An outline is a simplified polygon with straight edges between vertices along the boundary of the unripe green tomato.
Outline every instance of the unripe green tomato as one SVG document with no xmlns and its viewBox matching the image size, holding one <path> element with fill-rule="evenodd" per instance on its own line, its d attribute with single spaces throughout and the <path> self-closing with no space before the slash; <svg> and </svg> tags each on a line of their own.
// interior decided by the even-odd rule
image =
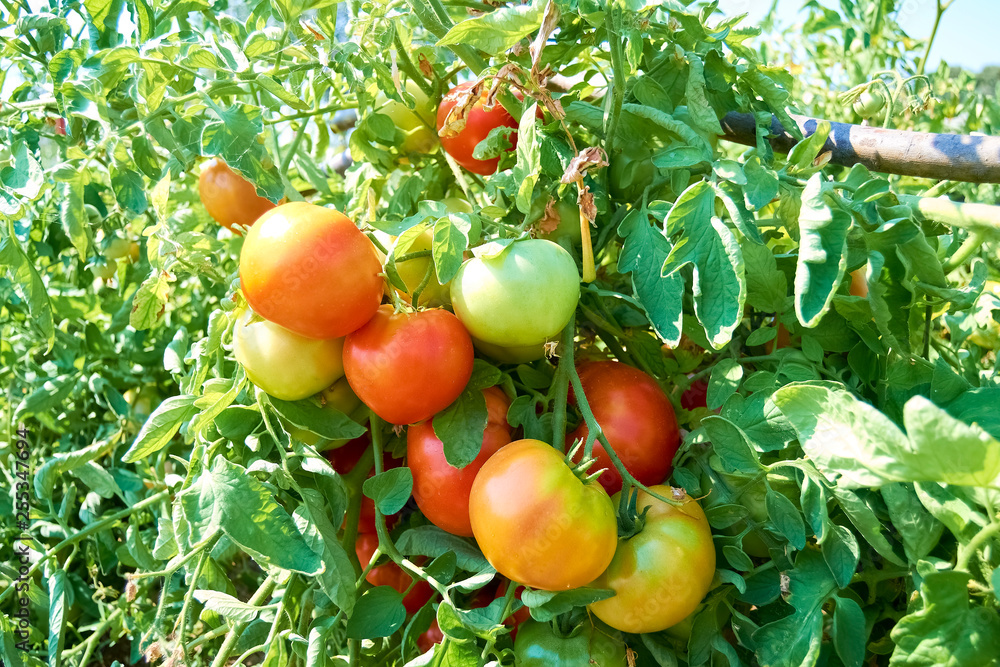
<svg viewBox="0 0 1000 667">
<path fill-rule="evenodd" d="M 514 347 L 505 347 L 489 343 L 473 338 L 473 344 L 479 352 L 496 361 L 503 363 L 517 364 L 530 362 L 542 358 L 545 353 L 545 343 L 540 343 L 533 345 Z"/>
<path fill-rule="evenodd" d="M 546 197 L 538 197 L 533 201 L 525 220 L 528 223 L 536 226 L 538 238 L 543 238 L 557 242 L 564 237 L 576 246 L 580 246 L 582 235 L 580 223 L 580 212 L 577 203 L 570 197 L 557 199 L 553 207 L 554 219 L 545 220 L 546 209 L 550 200 Z M 542 229 L 543 225 L 546 229 Z"/>
<path fill-rule="evenodd" d="M 395 263 L 396 269 L 406 288 L 405 292 L 400 292 L 401 299 L 411 304 L 412 294 L 420 285 L 429 269 L 431 275 L 419 296 L 418 305 L 428 307 L 437 307 L 450 304 L 450 282 L 443 285 L 438 281 L 436 270 L 433 266 L 433 255 L 423 256 Z M 426 229 L 407 249 L 403 255 L 422 251 L 431 251 L 433 243 L 433 229 Z"/>
<path fill-rule="evenodd" d="M 513 243 L 497 256 L 468 259 L 462 266 L 452 282 L 452 302 L 456 314 L 474 338 L 484 342 L 505 347 L 523 347 L 539 345 L 559 334 L 573 315 L 580 296 L 580 278 L 575 261 L 567 251 L 556 243 L 542 239 L 531 239 Z"/>
<path fill-rule="evenodd" d="M 131 243 L 127 239 L 116 237 L 109 241 L 104 252 L 105 257 L 112 259 L 120 259 L 131 253 L 130 252 Z"/>
<path fill-rule="evenodd" d="M 95 262 L 90 269 L 96 277 L 107 281 L 111 279 L 116 275 L 117 269 L 117 260 L 112 258 L 100 257 Z"/>
<path fill-rule="evenodd" d="M 398 147 L 401 154 L 418 153 L 432 153 L 439 144 L 435 123 L 435 108 L 428 97 L 416 82 L 408 80 L 405 85 L 406 90 L 415 97 L 415 109 L 411 109 L 402 102 L 388 99 L 382 92 L 376 98 L 376 111 L 390 117 L 396 127 L 405 137 Z"/>
<path fill-rule="evenodd" d="M 870 119 L 875 119 L 881 116 L 886 103 L 885 95 L 879 90 L 874 88 L 868 88 L 862 92 L 853 104 L 853 108 L 856 113 L 863 118 Z"/>
<path fill-rule="evenodd" d="M 234 329 L 234 348 L 236 360 L 245 367 L 248 379 L 268 394 L 282 400 L 294 401 L 309 397 L 325 389 L 345 374 L 342 359 L 344 338 L 321 340 L 306 338 L 266 320 L 260 319 L 251 323 L 252 311 L 246 309 L 236 321 Z"/>
</svg>

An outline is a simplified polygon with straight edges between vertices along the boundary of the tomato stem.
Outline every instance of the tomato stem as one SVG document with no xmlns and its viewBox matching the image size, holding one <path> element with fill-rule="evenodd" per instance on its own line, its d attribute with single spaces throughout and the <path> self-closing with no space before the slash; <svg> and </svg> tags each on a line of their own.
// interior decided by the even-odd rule
<svg viewBox="0 0 1000 667">
<path fill-rule="evenodd" d="M 552 445 L 561 451 L 566 452 L 566 429 L 569 383 L 569 368 L 574 365 L 575 311 L 561 334 L 561 354 L 552 386 L 553 406 L 553 436 Z"/>
</svg>

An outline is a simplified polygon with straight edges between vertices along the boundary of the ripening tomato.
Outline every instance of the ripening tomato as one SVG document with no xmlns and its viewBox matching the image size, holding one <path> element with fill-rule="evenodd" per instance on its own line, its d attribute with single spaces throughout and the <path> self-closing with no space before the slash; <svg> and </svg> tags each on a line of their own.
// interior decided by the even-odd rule
<svg viewBox="0 0 1000 667">
<path fill-rule="evenodd" d="M 507 421 L 507 413 L 510 403 L 503 391 L 496 387 L 490 387 L 482 391 L 485 398 L 488 416 L 479 455 L 463 469 L 454 467 L 446 460 L 442 443 L 435 434 L 432 424 L 433 420 L 422 421 L 409 427 L 407 434 L 407 460 L 413 476 L 413 495 L 420 510 L 434 524 L 446 531 L 460 536 L 471 537 L 473 533 L 469 513 L 469 496 L 476 475 L 488 458 L 511 440 L 510 427 Z"/>
<path fill-rule="evenodd" d="M 258 195 L 255 186 L 241 175 L 235 172 L 221 159 L 214 158 L 203 164 L 199 177 L 199 196 L 206 210 L 213 219 L 237 234 L 241 233 L 235 226 L 250 227 L 261 215 L 275 207 L 274 203 Z"/>
<path fill-rule="evenodd" d="M 303 336 L 324 339 L 344 336 L 366 323 L 380 306 L 383 290 L 382 267 L 371 241 L 346 217 L 334 210 L 303 202 L 290 202 L 265 213 L 251 228 L 243 245 L 240 260 L 240 277 L 243 290 L 253 310 L 265 318 Z"/>
<path fill-rule="evenodd" d="M 294 401 L 309 397 L 325 389 L 344 374 L 342 357 L 344 345 L 344 338 L 318 340 L 304 337 L 263 319 L 252 320 L 253 312 L 247 308 L 237 319 L 233 330 L 234 350 L 237 361 L 243 365 L 250 380 L 268 394 L 282 400 Z"/>
<path fill-rule="evenodd" d="M 475 478 L 470 496 L 470 517 L 475 538 L 489 562 L 500 573 L 512 580 L 532 587 L 551 591 L 566 590 L 586 585 L 604 571 L 613 556 L 617 539 L 617 522 L 613 505 L 606 491 L 597 482 L 581 480 L 566 463 L 562 454 L 549 445 L 538 440 L 525 439 L 508 444 L 487 460 Z"/>
<path fill-rule="evenodd" d="M 869 290 L 867 280 L 867 265 L 857 268 L 850 273 L 851 282 L 849 292 L 853 296 L 867 298 Z"/>
<path fill-rule="evenodd" d="M 407 289 L 400 293 L 400 297 L 408 304 L 412 304 L 412 294 L 421 284 L 429 271 L 430 275 L 419 296 L 418 305 L 426 307 L 438 307 L 450 304 L 450 282 L 443 285 L 439 282 L 432 256 L 423 256 L 395 262 L 396 270 Z M 431 251 L 433 242 L 433 229 L 427 229 L 412 243 L 403 255 L 425 251 Z"/>
<path fill-rule="evenodd" d="M 391 424 L 410 424 L 427 419 L 448 407 L 461 393 L 471 377 L 474 354 L 471 338 L 462 323 L 450 312 L 438 309 L 415 312 L 394 312 L 392 306 L 387 305 L 380 308 L 367 324 L 347 336 L 344 351 L 344 365 L 347 378 L 358 397 L 380 417 Z"/>
<path fill-rule="evenodd" d="M 404 594 L 415 580 L 397 564 L 391 562 L 371 568 L 365 579 L 374 586 L 388 586 Z M 410 591 L 403 599 L 403 604 L 408 614 L 413 614 L 426 604 L 433 596 L 433 589 L 426 581 L 418 579 Z M 378 547 L 378 536 L 373 533 L 359 533 L 355 545 L 356 553 L 362 566 L 367 566 Z"/>
<path fill-rule="evenodd" d="M 482 106 L 488 92 L 483 92 L 480 98 L 468 112 L 465 118 L 465 126 L 457 133 L 442 129 L 449 113 L 462 95 L 474 85 L 470 82 L 465 82 L 451 89 L 443 98 L 437 112 L 437 129 L 442 147 L 459 165 L 476 174 L 489 175 L 496 171 L 499 161 L 499 157 L 486 160 L 478 160 L 472 157 L 475 147 L 495 128 L 501 125 L 517 129 L 518 123 L 498 101 L 491 111 L 486 111 Z M 513 150 L 517 142 L 517 133 L 509 135 Z"/>
<path fill-rule="evenodd" d="M 430 627 L 417 638 L 416 644 L 421 654 L 428 652 L 436 644 L 440 644 L 444 638 L 444 634 L 441 630 L 437 622 L 436 618 L 432 619 Z"/>
<path fill-rule="evenodd" d="M 456 314 L 474 338 L 483 342 L 509 348 L 536 346 L 559 334 L 573 315 L 580 296 L 580 277 L 575 261 L 568 251 L 557 244 L 544 239 L 530 239 L 513 243 L 496 256 L 470 259 L 464 262 L 452 282 L 452 303 Z"/>
<path fill-rule="evenodd" d="M 474 346 L 479 352 L 493 360 L 501 363 L 518 364 L 534 361 L 545 356 L 545 342 L 526 346 L 506 347 L 489 343 L 473 338 Z"/>
<path fill-rule="evenodd" d="M 583 390 L 590 407 L 607 440 L 626 468 L 638 481 L 647 486 L 661 483 L 670 474 L 673 458 L 681 442 L 679 427 L 671 403 L 654 378 L 640 370 L 615 361 L 594 361 L 581 364 L 578 371 Z M 593 452 L 597 462 L 593 469 L 606 469 L 598 479 L 610 495 L 617 492 L 622 488 L 622 479 L 600 442 L 595 442 Z M 584 422 L 567 437 L 569 442 L 586 438 L 589 431 Z"/>
<path fill-rule="evenodd" d="M 432 102 L 416 82 L 408 79 L 405 84 L 406 91 L 415 98 L 415 106 L 412 110 L 403 102 L 389 99 L 381 90 L 375 100 L 375 111 L 388 116 L 402 135 L 402 140 L 398 145 L 399 152 L 405 155 L 412 153 L 431 153 L 437 148 L 438 138 L 435 128 L 435 115 Z"/>
<path fill-rule="evenodd" d="M 658 632 L 681 622 L 691 614 L 709 591 L 716 567 L 716 555 L 709 523 L 702 508 L 682 490 L 661 485 L 650 487 L 656 494 L 681 501 L 681 506 L 669 505 L 640 490 L 637 505 L 638 512 L 648 507 L 644 525 L 639 533 L 620 542 L 613 560 L 605 572 L 589 585 L 595 588 L 613 589 L 617 594 L 613 597 L 593 603 L 588 607 L 599 618 L 613 628 L 630 633 Z"/>
</svg>

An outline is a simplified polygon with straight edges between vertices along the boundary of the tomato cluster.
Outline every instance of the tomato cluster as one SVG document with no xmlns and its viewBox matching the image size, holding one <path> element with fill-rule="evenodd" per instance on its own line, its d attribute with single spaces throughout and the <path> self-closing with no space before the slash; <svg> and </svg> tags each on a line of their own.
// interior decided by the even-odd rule
<svg viewBox="0 0 1000 667">
<path fill-rule="evenodd" d="M 705 514 L 694 500 L 662 484 L 670 474 L 681 435 L 671 402 L 655 377 L 618 361 L 590 360 L 568 369 L 578 380 L 561 409 L 579 424 L 554 445 L 528 436 L 509 417 L 518 388 L 512 381 L 472 384 L 476 354 L 501 364 L 538 361 L 573 319 L 581 294 L 578 261 L 569 250 L 579 239 L 579 209 L 574 203 L 545 199 L 527 214 L 524 228 L 556 237 L 566 218 L 567 245 L 540 238 L 516 238 L 479 249 L 480 221 L 467 201 L 435 203 L 436 209 L 475 220 L 461 264 L 450 269 L 451 281 L 439 281 L 438 235 L 430 226 L 399 237 L 369 237 L 341 212 L 302 201 L 262 207 L 258 218 L 233 221 L 247 230 L 240 255 L 240 286 L 247 305 L 233 323 L 234 354 L 251 383 L 281 402 L 310 400 L 363 421 L 371 415 L 371 433 L 348 442 L 327 440 L 282 420 L 294 439 L 324 449 L 333 469 L 357 482 L 350 492 L 356 525 L 341 527 L 355 538 L 354 551 L 370 585 L 397 589 L 408 612 L 415 612 L 433 599 L 433 588 L 406 570 L 392 546 L 379 542 L 395 524 L 427 521 L 454 535 L 474 539 L 491 565 L 510 581 L 549 592 L 588 586 L 614 590 L 617 596 L 591 604 L 591 611 L 611 628 L 596 638 L 578 628 L 568 633 L 543 624 L 529 625 L 517 642 L 525 664 L 552 664 L 547 651 L 557 645 L 619 664 L 625 648 L 615 631 L 654 632 L 684 621 L 706 594 L 715 570 L 715 553 Z M 465 84 L 446 96 L 438 112 L 441 144 L 460 166 L 478 173 L 491 173 L 498 161 L 472 158 L 472 149 L 497 125 L 518 126 L 499 103 L 487 112 L 481 98 L 469 100 Z M 384 435 L 383 421 L 405 431 L 405 461 L 384 454 L 380 469 L 407 465 L 412 473 L 414 502 L 423 518 L 381 517 L 371 497 L 359 497 L 362 478 L 373 476 L 372 438 Z M 445 440 L 450 425 L 477 404 L 486 406 L 477 451 L 464 453 L 459 467 Z M 397 117 L 409 152 L 434 148 L 426 135 L 427 117 L 396 102 L 380 99 L 375 112 Z M 435 624 L 419 639 L 426 649 L 444 637 Z M 627 501 L 613 495 L 637 485 L 653 489 Z M 451 107 L 463 103 L 464 124 L 456 131 Z M 233 173 L 219 163 L 205 168 L 218 179 Z M 620 520 L 634 529 L 620 536 Z M 368 469 L 353 471 L 364 460 Z"/>
</svg>

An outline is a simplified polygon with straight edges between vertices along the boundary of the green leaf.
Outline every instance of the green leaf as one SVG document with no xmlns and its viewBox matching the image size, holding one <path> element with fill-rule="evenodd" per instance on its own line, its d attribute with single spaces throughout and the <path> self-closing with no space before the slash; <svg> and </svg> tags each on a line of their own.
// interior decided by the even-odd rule
<svg viewBox="0 0 1000 667">
<path fill-rule="evenodd" d="M 827 536 L 822 545 L 823 556 L 833 576 L 840 588 L 847 588 L 857 568 L 860 557 L 860 547 L 853 533 L 848 529 L 838 524 L 831 524 Z"/>
<path fill-rule="evenodd" d="M 473 151 L 472 158 L 479 160 L 489 160 L 500 156 L 512 148 L 511 138 L 517 130 L 506 125 L 502 125 L 491 129 L 486 137 L 476 145 Z"/>
<path fill-rule="evenodd" d="M 902 538 L 904 549 L 909 561 L 913 564 L 926 557 L 937 544 L 944 530 L 943 524 L 937 520 L 923 507 L 917 494 L 911 485 L 895 484 L 884 485 L 880 490 L 888 511 L 890 519 Z"/>
<path fill-rule="evenodd" d="M 296 95 L 289 91 L 279 82 L 267 74 L 259 74 L 255 81 L 262 88 L 282 102 L 295 109 L 302 111 L 310 109 L 309 105 Z"/>
<path fill-rule="evenodd" d="M 716 113 L 707 98 L 706 85 L 704 74 L 704 64 L 700 57 L 690 52 L 687 55 L 689 61 L 688 78 L 685 89 L 689 118 L 696 127 L 709 134 L 719 135 L 723 133 Z"/>
<path fill-rule="evenodd" d="M 970 576 L 964 572 L 945 571 L 932 573 L 924 577 L 920 587 L 920 608 L 899 620 L 890 635 L 896 646 L 889 663 L 893 667 L 990 667 L 995 665 L 1000 651 L 1000 619 L 995 610 L 982 607 L 970 607 L 968 587 Z"/>
<path fill-rule="evenodd" d="M 756 223 L 755 216 L 745 207 L 745 196 L 739 184 L 725 180 L 714 185 L 717 197 L 723 202 L 731 218 L 744 237 L 759 246 L 763 246 L 764 242 Z M 739 171 L 739 176 L 743 177 L 743 172 Z"/>
<path fill-rule="evenodd" d="M 164 272 L 154 269 L 134 294 L 128 323 L 137 330 L 145 330 L 154 326 L 162 314 L 168 299 L 170 290 L 168 277 Z"/>
<path fill-rule="evenodd" d="M 682 333 L 684 281 L 679 272 L 662 277 L 661 270 L 670 252 L 670 244 L 661 231 L 649 224 L 647 209 L 641 208 L 630 211 L 619 226 L 618 233 L 626 238 L 618 259 L 618 270 L 623 273 L 630 273 L 634 291 L 657 335 L 669 346 L 679 345 Z"/>
<path fill-rule="evenodd" d="M 454 403 L 433 418 L 432 425 L 435 435 L 442 441 L 445 458 L 450 465 L 456 468 L 463 468 L 471 463 L 479 454 L 482 444 L 488 417 L 485 398 L 480 390 L 465 389 Z"/>
<path fill-rule="evenodd" d="M 736 238 L 726 225 L 714 215 L 715 192 L 707 181 L 700 181 L 681 193 L 667 216 L 667 233 L 681 232 L 682 236 L 671 250 L 663 266 L 662 275 L 670 275 L 690 263 L 694 268 L 693 290 L 696 315 L 703 326 L 710 343 L 718 350 L 731 340 L 732 334 L 742 320 L 746 289 L 743 258 Z"/>
<path fill-rule="evenodd" d="M 754 210 L 758 210 L 768 205 L 778 195 L 779 181 L 777 174 L 772 170 L 766 167 L 758 156 L 754 155 L 747 160 L 743 167 L 744 174 L 747 182 L 743 189 L 746 203 L 748 207 Z"/>
<path fill-rule="evenodd" d="M 536 116 L 537 102 L 526 108 L 519 123 L 516 152 L 517 160 L 512 173 L 515 182 L 519 184 L 516 196 L 516 203 L 518 210 L 525 214 L 529 212 L 533 198 L 533 190 L 541 170 L 539 143 L 536 130 L 537 120 Z"/>
<path fill-rule="evenodd" d="M 535 31 L 541 26 L 543 6 L 541 2 L 535 2 L 531 5 L 510 5 L 501 7 L 481 16 L 462 21 L 451 27 L 445 35 L 437 42 L 437 46 L 456 45 L 468 45 L 494 55 L 498 55 L 511 48 L 521 40 Z"/>
<path fill-rule="evenodd" d="M 463 252 L 479 239 L 473 237 L 474 226 L 468 214 L 459 213 L 446 216 L 438 219 L 434 225 L 432 249 L 434 264 L 439 284 L 446 284 L 453 279 L 464 261 Z"/>
<path fill-rule="evenodd" d="M 132 463 L 142 460 L 166 446 L 177 432 L 182 424 L 193 416 L 197 411 L 194 405 L 196 397 L 189 395 L 183 395 L 167 398 L 158 406 L 143 425 L 129 449 L 122 457 L 123 463 Z"/>
<path fill-rule="evenodd" d="M 950 415 L 968 424 L 974 423 L 987 432 L 994 438 L 1000 440 L 1000 410 L 995 409 L 1000 403 L 1000 387 L 980 387 L 966 392 L 947 406 L 947 410 Z"/>
<path fill-rule="evenodd" d="M 386 637 L 392 634 L 404 624 L 406 617 L 406 611 L 402 603 L 402 595 L 391 587 L 385 586 L 377 586 L 367 591 L 359 598 L 353 613 L 347 621 L 346 630 L 347 637 L 358 640 Z"/>
<path fill-rule="evenodd" d="M 800 322 L 807 327 L 815 327 L 829 308 L 834 294 L 843 280 L 847 258 L 847 233 L 852 221 L 849 214 L 830 205 L 825 198 L 827 186 L 820 174 L 816 174 L 809 181 L 803 193 L 799 222 L 801 238 L 795 280 L 796 313 Z"/>
<path fill-rule="evenodd" d="M 806 540 L 805 525 L 801 513 L 787 497 L 772 490 L 768 490 L 765 500 L 768 516 L 780 534 L 786 538 L 791 546 L 800 550 L 805 548 Z"/>
<path fill-rule="evenodd" d="M 833 616 L 831 631 L 832 638 L 835 649 L 845 667 L 863 667 L 868 635 L 865 616 L 860 606 L 852 598 L 837 596 Z"/>
<path fill-rule="evenodd" d="M 261 608 L 241 601 L 227 594 L 212 590 L 194 590 L 193 597 L 203 604 L 205 608 L 214 611 L 233 623 L 243 623 L 255 620 L 262 610 Z"/>
<path fill-rule="evenodd" d="M 278 413 L 282 417 L 293 425 L 316 434 L 323 438 L 334 440 L 345 440 L 359 437 L 366 433 L 365 427 L 359 424 L 346 415 L 329 405 L 320 407 L 307 400 L 291 402 L 268 396 L 266 400 Z"/>
<path fill-rule="evenodd" d="M 736 426 L 724 418 L 717 416 L 709 416 L 702 420 L 702 425 L 713 446 L 713 450 L 720 458 L 727 471 L 755 474 L 761 469 L 759 459 L 747 440 L 746 435 Z"/>
<path fill-rule="evenodd" d="M 116 200 L 122 208 L 137 214 L 144 213 L 148 206 L 145 187 L 142 176 L 138 172 L 131 170 L 120 171 L 112 168 L 112 188 L 115 194 Z"/>
<path fill-rule="evenodd" d="M 712 369 L 709 380 L 706 399 L 708 408 L 712 410 L 720 408 L 732 394 L 736 392 L 743 377 L 743 365 L 735 359 L 721 359 Z"/>
<path fill-rule="evenodd" d="M 410 469 L 405 467 L 392 468 L 365 480 L 363 487 L 364 495 L 372 499 L 375 503 L 376 508 L 383 514 L 388 515 L 394 514 L 402 509 L 412 493 L 413 479 Z"/>
<path fill-rule="evenodd" d="M 216 457 L 209 475 L 204 475 L 206 485 L 210 486 L 213 498 L 213 520 L 233 541 L 258 561 L 281 568 L 311 575 L 321 572 L 322 564 L 318 555 L 308 546 L 289 515 L 275 500 L 271 492 L 244 468 L 234 464 L 222 457 Z"/>
<path fill-rule="evenodd" d="M 47 568 L 47 585 L 49 602 L 48 613 L 48 657 L 50 665 L 58 665 L 65 643 L 65 633 L 67 621 L 67 570 L 59 568 Z"/>
<path fill-rule="evenodd" d="M 568 591 L 554 592 L 539 590 L 525 590 L 522 594 L 522 602 L 530 609 L 532 617 L 537 621 L 546 622 L 577 607 L 584 607 L 594 602 L 610 598 L 615 594 L 613 590 L 582 587 Z"/>
<path fill-rule="evenodd" d="M 780 620 L 766 624 L 753 633 L 753 639 L 757 646 L 757 657 L 761 664 L 771 667 L 806 667 L 816 664 L 822 644 L 824 616 L 821 608 L 838 587 L 820 554 L 811 550 L 800 551 L 795 561 L 795 566 L 788 574 L 788 594 L 785 600 L 796 609 L 794 613 Z"/>
<path fill-rule="evenodd" d="M 6 233 L 0 240 L 0 264 L 6 268 L 6 274 L 19 293 L 28 304 L 32 325 L 38 329 L 47 343 L 47 349 L 51 350 L 55 342 L 55 329 L 52 312 L 52 306 L 46 286 L 34 265 L 23 251 L 15 236 Z"/>
<path fill-rule="evenodd" d="M 427 525 L 407 530 L 396 540 L 396 546 L 404 554 L 410 556 L 421 555 L 431 557 L 437 557 L 452 551 L 457 557 L 458 567 L 469 572 L 480 572 L 491 569 L 489 564 L 476 545 L 470 541 L 448 533 L 435 526 Z"/>
<path fill-rule="evenodd" d="M 817 123 L 813 134 L 797 143 L 788 154 L 787 162 L 789 174 L 796 174 L 802 172 L 811 172 L 817 169 L 812 165 L 819 155 L 831 131 L 831 126 L 828 121 L 822 120 Z"/>
</svg>

